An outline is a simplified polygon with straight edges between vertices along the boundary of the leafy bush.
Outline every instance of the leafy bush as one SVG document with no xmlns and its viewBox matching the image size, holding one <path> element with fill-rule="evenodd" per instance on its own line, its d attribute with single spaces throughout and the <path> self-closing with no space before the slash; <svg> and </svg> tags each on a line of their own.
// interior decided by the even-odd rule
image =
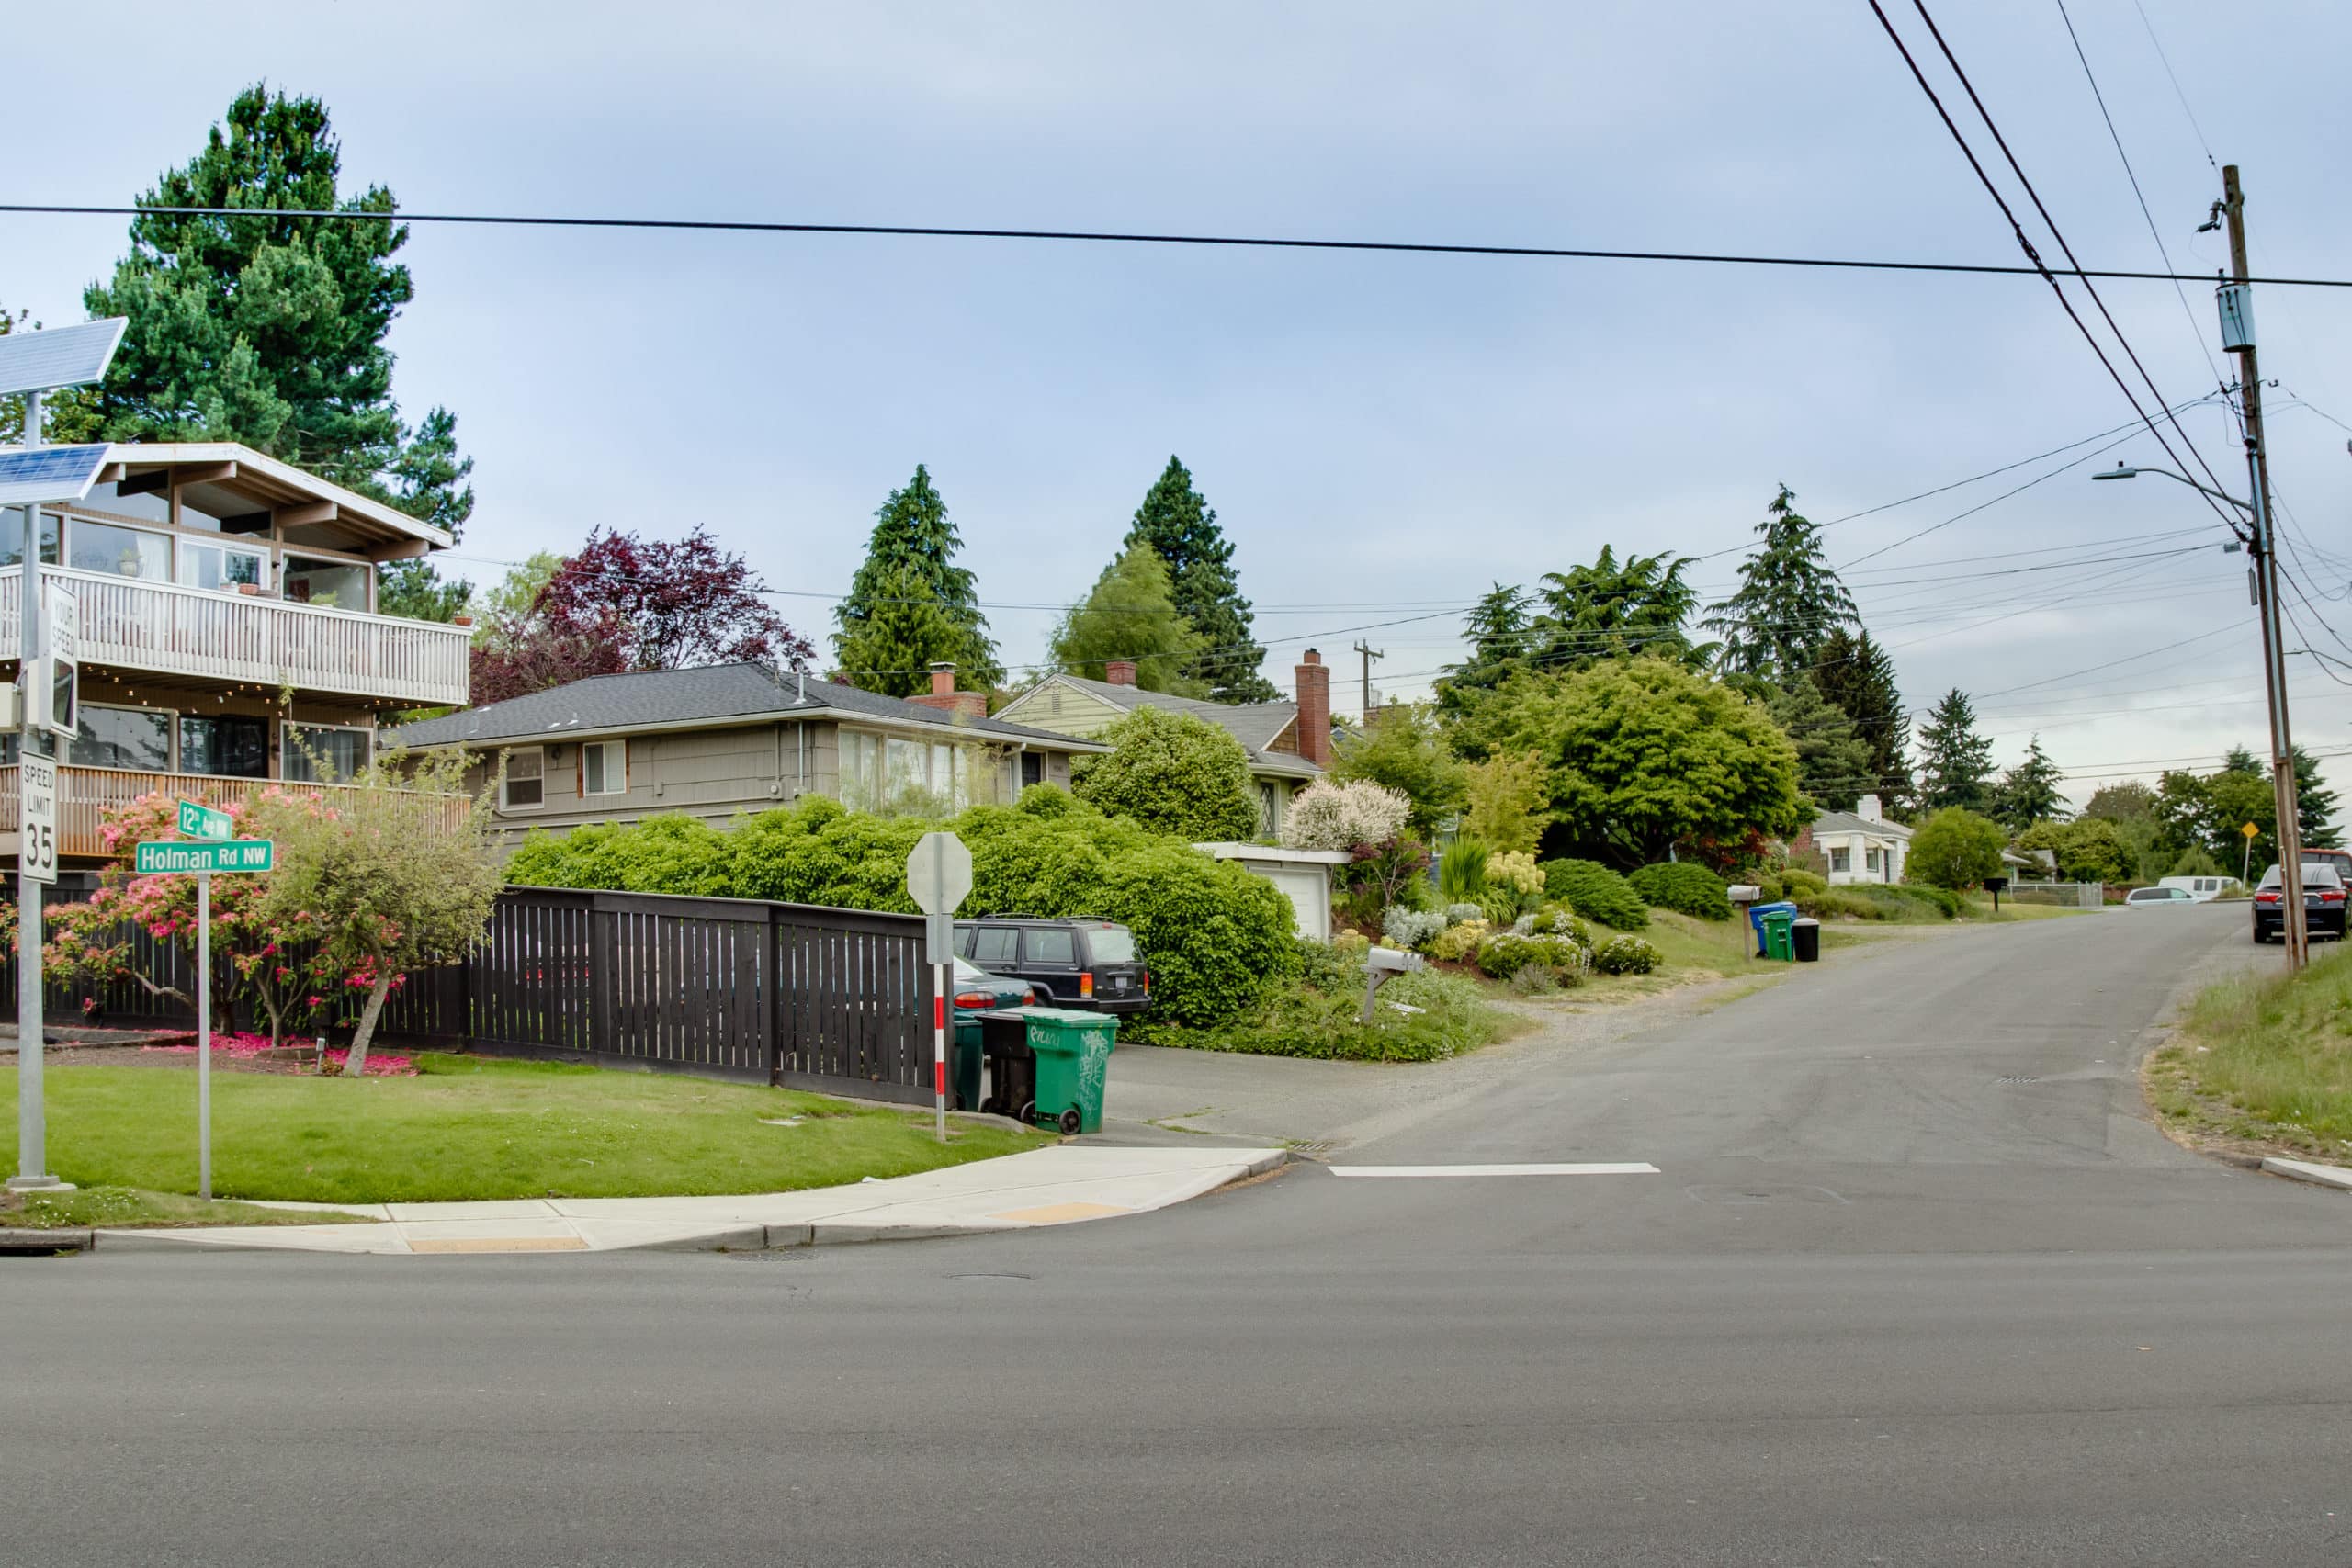
<svg viewBox="0 0 2352 1568">
<path fill-rule="evenodd" d="M 1506 886 L 1490 886 L 1479 903 L 1482 916 L 1491 926 L 1507 927 L 1515 922 L 1525 906 L 1525 901 L 1518 892 Z"/>
<path fill-rule="evenodd" d="M 1878 887 L 1872 897 L 1891 896 L 1932 907 L 1945 919 L 1957 919 L 1966 912 L 1966 903 L 1958 894 L 1947 889 L 1922 884 L 1904 884 Z"/>
<path fill-rule="evenodd" d="M 1693 863 L 1654 863 L 1637 869 L 1627 880 L 1634 891 L 1652 906 L 1670 908 L 1702 919 L 1729 920 L 1733 916 L 1724 882 L 1713 873 Z"/>
<path fill-rule="evenodd" d="M 1455 902 L 1447 904 L 1442 911 L 1448 924 L 1457 924 L 1485 919 L 1484 906 L 1476 902 Z"/>
<path fill-rule="evenodd" d="M 1961 807 L 1947 807 L 1931 815 L 1915 832 L 1905 874 L 1919 883 L 1957 890 L 1977 886 L 1986 877 L 2001 874 L 2007 835 L 1997 822 Z"/>
<path fill-rule="evenodd" d="M 1525 997 L 1535 997 L 1554 994 L 1562 987 L 1549 968 L 1541 964 L 1530 964 L 1509 976 L 1507 983 L 1514 994 Z"/>
<path fill-rule="evenodd" d="M 1583 916 L 1619 930 L 1640 930 L 1648 924 L 1647 906 L 1623 875 L 1598 862 L 1577 859 L 1558 859 L 1542 863 L 1546 892 L 1549 897 L 1565 902 Z"/>
<path fill-rule="evenodd" d="M 1425 946 L 1447 927 L 1449 920 L 1446 913 L 1436 911 L 1418 911 L 1393 906 L 1384 915 L 1382 924 L 1383 937 L 1392 945 L 1409 950 L 1417 950 Z"/>
<path fill-rule="evenodd" d="M 1829 886 L 1826 877 L 1801 867 L 1789 867 L 1781 874 L 1781 896 L 1784 899 L 1795 899 L 1804 894 L 1819 894 L 1826 891 Z"/>
<path fill-rule="evenodd" d="M 1545 874 L 1538 866 L 1532 854 L 1526 852 L 1504 852 L 1492 855 L 1487 862 L 1487 874 L 1489 887 L 1500 885 L 1525 895 L 1540 895 L 1545 891 Z"/>
<path fill-rule="evenodd" d="M 1589 948 L 1594 945 L 1589 925 L 1565 904 L 1554 902 L 1545 904 L 1532 913 L 1521 917 L 1513 929 L 1519 935 L 1565 935 Z"/>
<path fill-rule="evenodd" d="M 967 910 L 1018 909 L 1049 917 L 1100 917 L 1128 925 L 1152 973 L 1154 1012 L 1178 1023 L 1208 1024 L 1240 1017 L 1297 972 L 1293 914 L 1287 898 L 1270 884 L 1130 820 L 1112 818 L 1059 793 L 1032 788 L 1015 807 L 977 807 L 947 824 L 972 848 L 976 880 Z M 633 828 L 587 828 L 560 840 L 534 836 L 510 863 L 510 876 L 539 886 L 677 891 L 913 913 L 904 888 L 905 859 L 921 834 L 940 824 L 847 812 L 836 802 L 814 796 L 806 803 L 746 818 L 725 833 L 664 818 Z M 700 868 L 694 887 L 639 887 L 655 849 L 691 849 Z"/>
<path fill-rule="evenodd" d="M 1439 863 L 1439 886 L 1442 896 L 1451 903 L 1480 901 L 1487 889 L 1487 870 L 1491 852 L 1483 841 L 1461 836 L 1444 851 Z"/>
<path fill-rule="evenodd" d="M 1568 936 L 1521 936 L 1508 931 L 1490 935 L 1478 946 L 1476 962 L 1480 970 L 1490 977 L 1502 980 L 1530 966 L 1542 966 L 1551 971 L 1555 980 L 1566 975 L 1577 977 L 1567 983 L 1576 984 L 1593 961 L 1591 953 Z"/>
<path fill-rule="evenodd" d="M 1115 748 L 1110 755 L 1080 759 L 1073 785 L 1078 797 L 1111 816 L 1133 819 L 1150 830 L 1193 842 L 1251 840 L 1259 829 L 1258 795 L 1249 773 L 1247 753 L 1229 733 L 1197 717 L 1153 706 L 1140 706 L 1104 729 L 1097 739 Z"/>
<path fill-rule="evenodd" d="M 1343 988 L 1351 976 L 1361 980 L 1363 966 L 1361 953 L 1331 943 L 1295 939 L 1295 951 L 1298 961 L 1299 984 L 1318 989 L 1332 990 Z"/>
<path fill-rule="evenodd" d="M 1594 955 L 1594 964 L 1601 973 L 1615 976 L 1647 974 L 1658 967 L 1663 961 L 1658 950 L 1645 940 L 1628 935 L 1619 935 L 1604 944 Z"/>
<path fill-rule="evenodd" d="M 1151 1012 L 1122 1027 L 1122 1038 L 1157 1045 L 1297 1057 L 1386 1062 L 1420 1062 L 1445 1059 L 1487 1044 L 1500 1035 L 1502 1020 L 1475 982 L 1458 975 L 1431 971 L 1398 976 L 1379 989 L 1372 1025 L 1360 1022 L 1364 976 L 1360 961 L 1355 961 L 1329 984 L 1285 986 L 1275 990 L 1250 1015 L 1205 1028 L 1172 1028 Z"/>
<path fill-rule="evenodd" d="M 1848 887 L 1838 887 L 1796 894 L 1792 900 L 1802 914 L 1819 919 L 1841 918 L 1883 921 L 1893 918 L 1894 911 L 1886 905 L 1861 896 Z"/>
<path fill-rule="evenodd" d="M 1390 843 L 1403 835 L 1412 806 L 1405 793 L 1367 781 L 1337 784 L 1328 779 L 1317 779 L 1292 798 L 1285 815 L 1282 840 L 1287 847 L 1309 850 L 1353 850 L 1361 846 L 1375 847 Z"/>
<path fill-rule="evenodd" d="M 1487 921 L 1481 919 L 1451 925 L 1430 942 L 1430 950 L 1431 955 L 1442 961 L 1458 962 L 1470 958 L 1488 935 L 1490 929 Z"/>
</svg>

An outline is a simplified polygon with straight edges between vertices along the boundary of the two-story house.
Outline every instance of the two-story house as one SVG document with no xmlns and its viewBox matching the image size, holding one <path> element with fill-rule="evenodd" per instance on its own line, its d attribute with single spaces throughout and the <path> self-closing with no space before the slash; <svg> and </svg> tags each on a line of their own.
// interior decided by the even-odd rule
<svg viewBox="0 0 2352 1568">
<path fill-rule="evenodd" d="M 511 841 L 534 827 L 561 831 L 588 823 L 625 822 L 679 812 L 719 825 L 738 815 L 791 804 L 805 795 L 831 796 L 856 809 L 945 815 L 976 804 L 1010 803 L 1030 784 L 1069 785 L 1074 755 L 1107 753 L 1107 745 L 987 716 L 984 694 L 955 691 L 953 666 L 933 667 L 933 691 L 906 700 L 749 662 L 592 677 L 467 711 L 400 726 L 388 739 L 418 751 L 459 746 L 473 755 L 472 786 L 498 792 L 492 804 L 499 830 Z"/>
<path fill-rule="evenodd" d="M 1259 838 L 1278 838 L 1291 796 L 1327 770 L 1332 761 L 1329 668 L 1310 648 L 1295 669 L 1295 702 L 1227 705 L 1143 690 L 1136 684 L 1136 667 L 1132 661 L 1109 660 L 1104 682 L 1057 673 L 1045 676 L 1000 710 L 998 718 L 1078 737 L 1095 737 L 1138 707 L 1148 706 L 1193 716 L 1227 731 L 1242 746 L 1260 802 Z"/>
<path fill-rule="evenodd" d="M 41 508 L 40 575 L 74 594 L 79 613 L 81 694 L 78 734 L 58 744 L 62 886 L 85 886 L 99 858 L 98 827 L 105 810 L 157 790 L 225 803 L 254 794 L 274 779 L 322 783 L 354 773 L 372 757 L 379 717 L 417 706 L 459 705 L 467 699 L 469 628 L 381 615 L 377 611 L 377 567 L 448 547 L 447 532 L 237 444 L 117 445 L 96 484 L 80 502 Z M 10 510 L 0 521 L 0 669 L 15 679 L 22 578 L 23 513 Z M 17 736 L 0 737 L 0 854 L 16 854 Z"/>
</svg>

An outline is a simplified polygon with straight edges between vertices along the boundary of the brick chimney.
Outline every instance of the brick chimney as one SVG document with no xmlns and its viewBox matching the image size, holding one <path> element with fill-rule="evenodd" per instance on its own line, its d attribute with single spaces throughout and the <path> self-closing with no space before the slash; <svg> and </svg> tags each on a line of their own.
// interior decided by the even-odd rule
<svg viewBox="0 0 2352 1568">
<path fill-rule="evenodd" d="M 1322 663 L 1317 649 L 1308 649 L 1295 670 L 1299 754 L 1320 768 L 1329 769 L 1332 761 L 1330 715 L 1329 669 Z"/>
<path fill-rule="evenodd" d="M 1136 684 L 1137 668 L 1136 663 L 1130 660 L 1115 660 L 1105 662 L 1105 682 L 1110 684 L 1132 687 Z"/>
<path fill-rule="evenodd" d="M 959 692 L 955 687 L 956 667 L 952 662 L 940 661 L 930 664 L 931 692 L 911 696 L 908 700 L 918 705 L 938 709 L 958 717 L 979 717 L 987 716 L 988 694 L 978 692 Z"/>
</svg>

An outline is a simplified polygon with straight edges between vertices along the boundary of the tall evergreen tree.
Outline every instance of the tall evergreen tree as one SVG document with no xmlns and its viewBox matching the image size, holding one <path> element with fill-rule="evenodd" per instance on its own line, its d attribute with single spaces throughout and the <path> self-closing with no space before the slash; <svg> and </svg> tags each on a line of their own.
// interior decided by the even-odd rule
<svg viewBox="0 0 2352 1568">
<path fill-rule="evenodd" d="M 1053 634 L 1049 650 L 1056 666 L 1064 672 L 1102 681 L 1107 662 L 1120 659 L 1136 664 L 1136 683 L 1144 690 L 1192 696 L 1204 696 L 1206 689 L 1182 672 L 1201 649 L 1201 639 L 1176 607 L 1167 570 L 1148 543 L 1134 539 L 1103 571 L 1086 598 L 1069 609 Z"/>
<path fill-rule="evenodd" d="M 137 199 L 142 209 L 200 207 L 246 209 L 232 219 L 143 210 L 130 225 L 130 248 L 107 282 L 91 284 L 83 300 L 92 316 L 127 315 L 131 324 L 96 396 L 72 405 L 78 429 L 58 433 L 68 439 L 240 442 L 458 534 L 472 511 L 471 459 L 458 454 L 454 415 L 436 406 L 413 428 L 402 420 L 391 389 L 393 357 L 383 339 L 415 290 L 408 268 L 393 260 L 409 229 L 393 221 L 394 196 L 379 185 L 345 197 L 339 189 L 340 150 L 324 104 L 254 85 L 239 94 L 198 155 Z M 464 604 L 423 560 L 387 567 L 385 603 L 396 612 L 446 619 Z M 309 209 L 385 215 L 379 220 L 332 220 L 292 215 Z"/>
<path fill-rule="evenodd" d="M 1870 748 L 1871 782 L 1864 790 L 1877 792 L 1889 803 L 1908 802 L 1914 791 L 1908 753 L 1912 722 L 1904 707 L 1892 656 L 1866 632 L 1838 627 L 1822 642 L 1813 674 L 1824 695 L 1852 719 L 1857 736 Z"/>
<path fill-rule="evenodd" d="M 1697 593 L 1683 578 L 1690 560 L 1660 553 L 1645 557 L 1629 553 L 1620 564 L 1612 547 L 1604 546 L 1593 564 L 1544 575 L 1540 595 L 1543 608 L 1529 640 L 1531 659 L 1546 669 L 1577 669 L 1600 659 L 1644 655 L 1668 659 L 1692 670 L 1702 669 L 1714 649 L 1692 645 L 1682 626 L 1697 604 Z"/>
<path fill-rule="evenodd" d="M 1763 700 L 1767 711 L 1796 747 L 1799 786 L 1819 807 L 1852 811 L 1860 795 L 1876 788 L 1870 745 L 1857 732 L 1851 719 L 1843 710 L 1826 700 L 1810 672 L 1801 672 L 1787 687 L 1769 687 Z"/>
<path fill-rule="evenodd" d="M 1983 814 L 1992 804 L 1991 741 L 1976 732 L 1973 705 L 1966 693 L 1955 687 L 1938 702 L 1919 728 L 1918 789 L 1921 806 L 1929 811 L 1955 806 Z"/>
<path fill-rule="evenodd" d="M 2318 761 L 2299 744 L 2292 748 L 2293 773 L 2297 790 L 2297 816 L 2301 842 L 2306 846 L 2335 847 L 2338 843 L 2334 821 L 2338 804 L 2338 793 L 2325 785 L 2320 772 Z"/>
<path fill-rule="evenodd" d="M 978 604 L 974 574 L 951 560 L 962 541 L 925 467 L 919 464 L 907 486 L 894 491 L 877 511 L 866 558 L 854 578 L 849 595 L 833 611 L 838 628 L 832 637 L 840 674 L 860 688 L 899 696 L 928 689 L 927 665 L 943 660 L 956 664 L 959 686 L 982 691 L 1000 685 L 1004 676 Z M 910 597 L 936 604 L 939 616 L 891 615 Z M 885 615 L 889 635 L 866 636 L 868 623 Z"/>
<path fill-rule="evenodd" d="M 1479 699 L 1525 666 L 1522 659 L 1532 621 L 1532 602 L 1524 588 L 1496 582 L 1464 616 L 1464 637 L 1470 651 L 1463 661 L 1448 666 L 1433 686 L 1439 712 L 1450 718 L 1466 715 Z"/>
<path fill-rule="evenodd" d="M 1783 484 L 1756 530 L 1762 541 L 1740 567 L 1741 586 L 1732 596 L 1711 606 L 1702 626 L 1723 634 L 1722 666 L 1727 672 L 1752 674 L 1781 682 L 1816 664 L 1823 641 L 1836 629 L 1860 624 L 1854 603 L 1822 551 L 1817 526 L 1792 508 L 1793 493 Z"/>
<path fill-rule="evenodd" d="M 2006 773 L 1996 791 L 1994 817 L 2015 831 L 2021 831 L 2040 821 L 2063 821 L 2072 814 L 2058 788 L 2065 776 L 2063 769 L 2043 751 L 2037 734 L 2030 740 L 2025 760 Z"/>
<path fill-rule="evenodd" d="M 1280 694 L 1258 669 L 1266 649 L 1254 642 L 1251 604 L 1240 594 L 1232 561 L 1234 550 L 1181 460 L 1173 455 L 1137 508 L 1125 543 L 1147 542 L 1160 558 L 1170 577 L 1174 604 L 1203 644 L 1182 673 L 1200 684 L 1213 700 L 1231 704 L 1274 701 Z"/>
</svg>

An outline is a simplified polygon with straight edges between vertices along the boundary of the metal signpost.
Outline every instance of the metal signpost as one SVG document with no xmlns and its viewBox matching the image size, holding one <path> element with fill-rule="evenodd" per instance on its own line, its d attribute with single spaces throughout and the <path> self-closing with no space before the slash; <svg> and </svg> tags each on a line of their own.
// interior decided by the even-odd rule
<svg viewBox="0 0 2352 1568">
<path fill-rule="evenodd" d="M 935 831 L 923 835 L 908 860 L 908 889 L 910 898 L 926 916 L 926 961 L 934 966 L 934 1082 L 936 1134 L 943 1144 L 946 1139 L 947 1033 L 954 954 L 953 915 L 973 886 L 973 868 L 969 849 L 952 832 Z"/>
<path fill-rule="evenodd" d="M 2250 885 L 2250 858 L 2252 842 L 2258 836 L 2259 829 L 2256 823 L 2249 821 L 2243 825 L 2240 830 L 2245 841 L 2242 858 L 2242 871 L 2241 883 Z"/>
<path fill-rule="evenodd" d="M 12 333 L 0 339 L 0 394 L 23 396 L 21 450 L 0 457 L 0 505 L 21 508 L 17 725 L 20 787 L 27 789 L 20 813 L 17 886 L 18 927 L 18 1172 L 7 1183 L 14 1190 L 65 1187 L 47 1168 L 43 1054 L 42 919 L 41 888 L 55 881 L 55 773 L 36 744 L 42 730 L 53 728 L 61 680 L 70 725 L 74 705 L 74 648 L 69 644 L 62 671 L 51 662 L 51 649 L 44 640 L 44 601 L 56 604 L 41 588 L 40 506 L 80 501 L 95 482 L 111 449 L 105 445 L 41 448 L 42 394 L 101 380 L 129 322 L 119 316 L 54 330 Z M 48 784 L 48 863 L 44 874 L 27 852 L 31 780 L 37 761 L 44 765 Z"/>
<path fill-rule="evenodd" d="M 135 848 L 134 869 L 140 874 L 194 874 L 198 891 L 197 998 L 198 1012 L 198 1111 L 199 1125 L 199 1197 L 209 1201 L 212 1196 L 211 1166 L 210 1085 L 212 970 L 209 959 L 210 882 L 216 873 L 266 872 L 274 866 L 274 841 L 231 840 L 232 822 L 227 813 L 183 799 L 177 803 L 177 828 L 200 841 L 165 840 L 141 841 Z"/>
</svg>

